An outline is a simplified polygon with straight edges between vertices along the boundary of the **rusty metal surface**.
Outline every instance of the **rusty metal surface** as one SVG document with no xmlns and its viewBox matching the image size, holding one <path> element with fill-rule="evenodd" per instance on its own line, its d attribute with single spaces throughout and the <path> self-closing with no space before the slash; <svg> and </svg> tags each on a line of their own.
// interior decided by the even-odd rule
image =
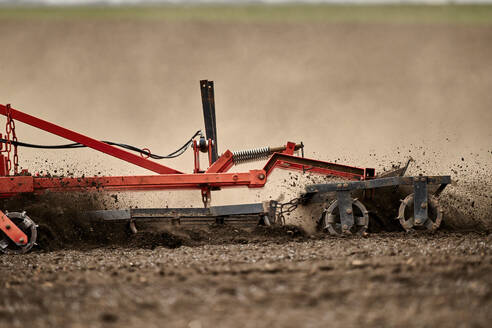
<svg viewBox="0 0 492 328">
<path fill-rule="evenodd" d="M 184 225 L 201 225 L 213 223 L 226 224 L 250 225 L 251 223 L 258 224 L 261 218 L 275 214 L 270 211 L 270 205 L 267 201 L 266 203 L 260 203 L 233 205 L 216 206 L 207 208 L 142 208 L 119 210 L 111 210 L 91 211 L 86 213 L 91 219 L 107 221 L 140 221 L 157 222 Z M 274 218 L 272 218 L 271 222 L 274 222 Z"/>
<path fill-rule="evenodd" d="M 370 189 L 393 186 L 400 185 L 413 185 L 415 180 L 425 178 L 427 184 L 433 184 L 446 185 L 451 183 L 451 176 L 430 176 L 424 177 L 418 176 L 420 177 L 398 177 L 378 178 L 362 181 L 350 181 L 338 183 L 320 184 L 315 184 L 306 186 L 306 193 L 317 193 L 332 192 L 342 190 L 353 190 Z"/>
</svg>

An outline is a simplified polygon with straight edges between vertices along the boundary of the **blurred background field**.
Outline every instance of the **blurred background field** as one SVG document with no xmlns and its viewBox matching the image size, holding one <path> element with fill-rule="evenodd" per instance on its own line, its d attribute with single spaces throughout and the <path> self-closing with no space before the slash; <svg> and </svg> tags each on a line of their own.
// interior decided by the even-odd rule
<svg viewBox="0 0 492 328">
<path fill-rule="evenodd" d="M 202 4 L 196 3 L 180 5 L 176 4 L 150 5 L 140 6 L 136 5 L 108 6 L 97 5 L 89 6 L 37 6 L 32 4 L 28 6 L 20 6 L 10 3 L 0 6 L 0 17 L 4 19 L 10 18 L 19 19 L 127 19 L 195 21 L 236 22 L 248 23 L 269 22 L 285 22 L 298 23 L 302 22 L 325 23 L 341 23 L 345 22 L 358 23 L 405 23 L 492 24 L 492 4 L 455 4 L 443 5 L 421 4 L 325 4 L 304 4 L 298 3 L 269 5 L 259 4 L 235 4 L 220 4 L 214 3 Z"/>
</svg>

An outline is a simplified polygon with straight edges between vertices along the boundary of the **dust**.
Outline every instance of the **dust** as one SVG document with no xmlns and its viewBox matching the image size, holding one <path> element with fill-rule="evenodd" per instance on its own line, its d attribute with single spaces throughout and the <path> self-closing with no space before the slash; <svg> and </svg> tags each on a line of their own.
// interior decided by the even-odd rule
<svg viewBox="0 0 492 328">
<path fill-rule="evenodd" d="M 108 194 L 100 192 L 68 193 L 52 193 L 48 192 L 40 195 L 27 194 L 9 199 L 2 199 L 1 204 L 3 211 L 16 212 L 26 211 L 27 215 L 38 225 L 38 248 L 44 250 L 52 250 L 64 248 L 78 247 L 85 244 L 89 246 L 93 244 L 101 244 L 108 240 L 108 232 L 110 237 L 114 229 L 107 225 L 89 220 L 85 213 L 88 211 L 106 209 L 112 200 Z"/>
<path fill-rule="evenodd" d="M 302 241 L 312 237 L 301 227 L 288 224 L 284 226 L 267 227 L 263 226 L 250 226 L 242 227 L 212 224 L 204 227 L 176 227 L 168 225 L 145 223 L 138 223 L 138 234 L 133 234 L 129 228 L 128 223 L 111 223 L 93 219 L 88 215 L 88 211 L 113 209 L 118 207 L 118 199 L 117 194 L 100 191 L 92 192 L 64 193 L 47 193 L 36 195 L 24 195 L 9 199 L 3 199 L 1 205 L 3 210 L 7 209 L 11 212 L 18 211 L 26 211 L 29 217 L 38 224 L 38 233 L 37 246 L 33 249 L 44 251 L 53 251 L 63 249 L 88 249 L 105 246 L 152 249 L 158 247 L 177 248 L 183 246 L 198 246 L 206 244 L 241 244 L 258 243 L 272 240 L 282 243 L 297 240 Z"/>
</svg>

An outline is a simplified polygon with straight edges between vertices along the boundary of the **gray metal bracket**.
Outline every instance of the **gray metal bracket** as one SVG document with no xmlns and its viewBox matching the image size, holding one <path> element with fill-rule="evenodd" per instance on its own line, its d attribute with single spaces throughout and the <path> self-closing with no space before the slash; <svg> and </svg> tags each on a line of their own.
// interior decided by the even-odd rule
<svg viewBox="0 0 492 328">
<path fill-rule="evenodd" d="M 214 206 L 207 208 L 139 208 L 119 210 L 108 210 L 90 211 L 86 212 L 89 218 L 94 220 L 127 222 L 148 221 L 163 222 L 175 225 L 181 225 L 186 222 L 215 222 L 220 224 L 227 223 L 236 223 L 265 220 L 265 224 L 271 223 L 275 223 L 275 207 L 270 202 L 260 203 Z"/>
<path fill-rule="evenodd" d="M 424 224 L 428 219 L 428 194 L 427 177 L 415 177 L 413 185 L 414 187 L 414 223 L 416 226 Z"/>
<path fill-rule="evenodd" d="M 342 232 L 347 232 L 351 229 L 354 224 L 354 218 L 353 211 L 351 194 L 349 190 L 340 190 L 336 192 L 337 197 L 340 216 L 340 219 Z"/>
</svg>

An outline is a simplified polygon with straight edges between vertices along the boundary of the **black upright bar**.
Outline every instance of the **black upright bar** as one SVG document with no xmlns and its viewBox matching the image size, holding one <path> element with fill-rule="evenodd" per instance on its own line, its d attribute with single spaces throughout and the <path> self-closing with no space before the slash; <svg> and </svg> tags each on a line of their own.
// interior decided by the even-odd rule
<svg viewBox="0 0 492 328">
<path fill-rule="evenodd" d="M 213 139 L 212 154 L 212 162 L 216 161 L 218 157 L 217 135 L 216 122 L 215 108 L 214 91 L 214 85 L 213 81 L 201 80 L 200 83 L 202 102 L 204 119 L 206 135 L 207 139 Z"/>
</svg>

